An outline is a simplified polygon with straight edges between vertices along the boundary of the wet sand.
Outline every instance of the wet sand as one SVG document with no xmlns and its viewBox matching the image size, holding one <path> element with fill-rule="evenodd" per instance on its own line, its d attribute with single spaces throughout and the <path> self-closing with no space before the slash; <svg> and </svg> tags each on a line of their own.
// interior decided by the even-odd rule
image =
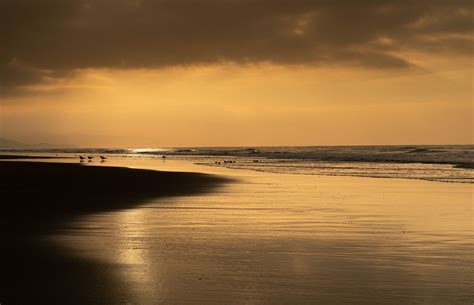
<svg viewBox="0 0 474 305">
<path fill-rule="evenodd" d="M 116 296 L 120 294 L 120 289 L 114 283 L 116 279 L 105 279 L 100 271 L 107 267 L 64 255 L 64 251 L 42 241 L 43 237 L 56 232 L 72 221 L 86 215 L 114 210 L 129 209 L 147 200 L 171 196 L 196 194 L 209 191 L 227 181 L 215 176 L 193 173 L 163 172 L 115 167 L 91 167 L 75 164 L 15 162 L 0 162 L 1 192 L 0 234 L 1 238 L 0 250 L 2 254 L 0 284 L 0 303 L 5 304 L 116 304 Z M 112 295 L 108 291 L 115 291 Z"/>
<path fill-rule="evenodd" d="M 150 196 L 142 199 L 139 204 L 124 204 L 125 209 L 103 208 L 74 217 L 30 243 L 23 243 L 9 265 L 13 271 L 22 268 L 22 278 L 14 271 L 18 285 L 6 281 L 27 303 L 46 304 L 447 304 L 469 304 L 473 299 L 472 185 L 396 179 L 381 179 L 275 174 L 199 166 L 184 162 L 171 160 L 111 158 L 105 166 L 124 166 L 173 172 L 180 171 L 205 172 L 236 180 L 204 192 L 178 196 Z M 87 165 L 91 170 L 105 165 L 95 162 Z M 10 304 L 16 304 L 13 294 Z"/>
</svg>

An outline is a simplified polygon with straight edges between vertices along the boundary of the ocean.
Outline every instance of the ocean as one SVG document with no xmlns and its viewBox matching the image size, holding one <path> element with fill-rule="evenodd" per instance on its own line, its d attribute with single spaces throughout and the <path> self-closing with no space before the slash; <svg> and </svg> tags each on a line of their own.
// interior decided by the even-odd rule
<svg viewBox="0 0 474 305">
<path fill-rule="evenodd" d="M 0 170 L 4 178 L 4 192 L 11 194 L 4 199 L 4 219 L 15 224 L 2 231 L 2 247 L 5 258 L 0 266 L 4 280 L 0 287 L 1 302 L 7 304 L 53 304 L 58 301 L 69 304 L 183 304 L 187 305 L 242 304 L 284 305 L 293 304 L 385 304 L 472 304 L 473 288 L 472 171 L 472 146 L 393 147 L 148 148 L 68 150 L 21 152 L 24 156 L 41 155 L 59 158 L 43 159 L 24 158 L 21 162 L 4 158 L 3 164 L 13 161 L 10 171 Z M 202 180 L 175 178 L 186 173 L 200 177 L 213 177 L 229 181 L 198 193 L 192 193 L 186 181 L 200 184 Z M 50 222 L 46 216 L 57 211 L 71 211 L 73 216 Z M 161 175 L 164 180 L 149 182 L 150 175 Z M 77 156 L 86 154 L 94 158 L 82 162 Z M 343 177 L 352 176 L 390 177 L 390 179 Z M 133 169 L 134 175 L 120 175 L 126 168 Z M 8 207 L 16 211 L 19 218 L 12 217 Z M 30 229 L 31 220 L 39 225 Z M 45 226 L 53 229 L 40 233 Z M 98 155 L 107 155 L 103 162 Z M 21 153 L 3 152 L 14 156 Z M 31 168 L 24 163 L 33 161 Z"/>
<path fill-rule="evenodd" d="M 441 182 L 474 183 L 474 145 L 399 145 L 397 146 L 302 146 L 256 147 L 222 147 L 138 148 L 74 148 L 23 150 L 0 150 L 4 152 L 75 154 L 95 154 L 122 155 L 139 158 L 160 158 L 164 155 L 168 158 L 191 161 L 196 164 L 277 173 L 293 174 L 387 178 L 418 179 Z"/>
</svg>

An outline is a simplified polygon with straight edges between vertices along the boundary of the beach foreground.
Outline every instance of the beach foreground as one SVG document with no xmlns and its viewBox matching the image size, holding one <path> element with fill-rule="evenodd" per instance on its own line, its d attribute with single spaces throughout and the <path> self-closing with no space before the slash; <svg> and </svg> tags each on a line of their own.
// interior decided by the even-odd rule
<svg viewBox="0 0 474 305">
<path fill-rule="evenodd" d="M 42 180 L 41 197 L 17 195 L 26 186 L 23 179 L 13 179 L 3 187 L 11 190 L 9 200 L 13 217 L 2 216 L 3 223 L 12 226 L 17 218 L 28 227 L 39 233 L 30 237 L 23 232 L 7 231 L 4 235 L 13 237 L 2 242 L 2 274 L 2 304 L 52 304 L 469 304 L 473 299 L 472 185 L 399 179 L 382 179 L 276 174 L 193 165 L 188 162 L 168 160 L 114 158 L 104 164 L 92 162 L 87 166 L 30 163 L 16 162 L 6 166 L 12 176 L 21 174 L 34 181 Z M 60 185 L 63 196 L 53 202 L 71 202 L 75 212 L 52 205 L 58 213 L 50 213 L 52 226 L 43 227 L 44 221 L 22 216 L 23 206 L 33 206 L 26 198 L 46 205 L 58 189 L 51 189 L 51 179 Z M 160 170 L 165 172 L 142 171 L 120 168 L 121 166 Z M 109 179 L 115 182 L 100 188 L 100 182 Z M 215 175 L 179 173 L 175 171 L 202 172 Z M 43 210 L 33 207 L 34 215 L 42 215 Z M 57 178 L 50 174 L 55 171 L 65 173 Z M 95 181 L 91 190 L 84 180 Z M 128 189 L 130 176 L 136 185 Z M 48 175 L 38 174 L 41 167 Z"/>
<path fill-rule="evenodd" d="M 1 268 L 0 303 L 5 304 L 116 304 L 115 300 L 110 298 L 108 292 L 115 289 L 114 280 L 110 279 L 106 281 L 101 276 L 101 267 L 83 260 L 67 258 L 61 251 L 50 245 L 45 245 L 41 238 L 60 229 L 73 220 L 89 214 L 131 208 L 149 199 L 169 196 L 188 195 L 208 191 L 226 181 L 226 179 L 195 173 L 163 172 L 115 167 L 89 167 L 76 164 L 24 162 L 0 162 L 1 192 L 2 204 L 0 216 L 1 239 L 0 250 L 2 254 Z"/>
</svg>

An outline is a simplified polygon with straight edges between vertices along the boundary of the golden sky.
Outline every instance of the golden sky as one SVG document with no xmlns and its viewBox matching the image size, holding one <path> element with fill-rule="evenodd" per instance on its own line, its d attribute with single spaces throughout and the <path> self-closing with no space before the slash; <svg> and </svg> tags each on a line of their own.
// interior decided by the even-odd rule
<svg viewBox="0 0 474 305">
<path fill-rule="evenodd" d="M 6 25 L 0 32 L 0 44 L 7 46 L 0 54 L 1 88 L 0 137 L 32 143 L 43 142 L 84 146 L 236 146 L 396 144 L 472 144 L 473 117 L 472 4 L 468 1 L 434 1 L 400 5 L 397 1 L 341 1 L 336 5 L 326 1 L 197 1 L 193 2 L 145 1 L 118 1 L 116 6 L 109 1 L 25 1 L 4 1 L 0 16 Z"/>
</svg>

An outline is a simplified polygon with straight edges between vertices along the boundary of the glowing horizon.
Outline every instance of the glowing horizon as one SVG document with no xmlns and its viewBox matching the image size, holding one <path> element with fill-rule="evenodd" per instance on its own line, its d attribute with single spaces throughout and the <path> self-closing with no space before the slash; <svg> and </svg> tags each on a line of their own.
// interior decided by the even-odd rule
<svg viewBox="0 0 474 305">
<path fill-rule="evenodd" d="M 169 147 L 222 146 L 457 144 L 473 144 L 473 44 L 472 3 L 461 1 L 450 4 L 435 1 L 420 5 L 383 1 L 379 4 L 324 4 L 316 1 L 291 5 L 280 1 L 269 2 L 253 1 L 215 3 L 209 0 L 194 4 L 173 4 L 163 1 L 123 1 L 112 9 L 106 1 L 59 3 L 47 1 L 41 4 L 25 1 L 20 5 L 7 1 L 1 14 L 7 25 L 0 42 L 7 50 L 0 54 L 0 137 L 30 143 L 67 144 L 84 147 Z M 26 11 L 49 22 L 23 18 Z M 188 18 L 200 20 L 198 26 Z M 52 32 L 58 37 L 50 41 Z"/>
</svg>

